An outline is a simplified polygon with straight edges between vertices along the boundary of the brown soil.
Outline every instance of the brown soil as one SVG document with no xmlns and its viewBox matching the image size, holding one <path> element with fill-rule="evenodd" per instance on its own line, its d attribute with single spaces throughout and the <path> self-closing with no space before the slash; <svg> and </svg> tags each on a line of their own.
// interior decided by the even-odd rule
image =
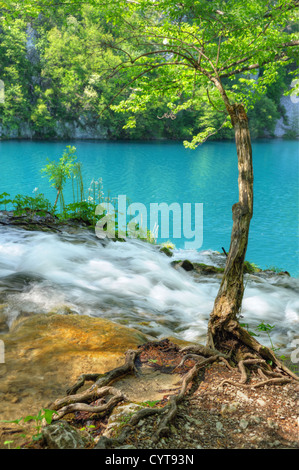
<svg viewBox="0 0 299 470">
<path fill-rule="evenodd" d="M 251 387 L 262 379 L 252 372 L 249 383 L 243 386 L 221 385 L 225 379 L 239 383 L 240 375 L 238 368 L 230 370 L 222 363 L 217 362 L 201 370 L 195 383 L 191 384 L 185 399 L 178 407 L 178 412 L 170 425 L 169 434 L 154 444 L 151 439 L 159 424 L 160 416 L 154 416 L 141 420 L 133 430 L 128 439 L 121 446 L 113 448 L 138 449 L 260 449 L 299 449 L 299 444 L 299 385 L 296 381 L 283 385 L 266 385 L 256 389 Z M 148 391 L 148 399 L 158 396 L 160 402 L 151 404 L 161 408 L 167 403 L 170 395 L 178 393 L 180 386 L 180 380 L 188 369 L 195 363 L 191 359 L 184 364 L 184 368 L 177 367 L 183 356 L 178 347 L 166 340 L 158 343 L 150 343 L 140 346 L 142 350 L 137 363 L 137 376 L 128 376 L 128 383 L 122 378 L 118 386 L 122 389 L 127 386 L 128 395 L 132 393 L 138 394 L 138 383 L 145 384 Z M 102 434 L 105 432 L 109 417 L 98 417 L 85 412 L 77 412 L 64 418 L 78 428 L 93 426 L 91 433 L 95 442 L 89 448 L 94 447 Z M 151 377 L 143 374 L 150 369 L 159 388 L 150 389 Z M 42 448 L 40 443 L 32 445 L 27 442 L 25 447 Z M 129 395 L 129 400 L 139 402 L 146 401 L 142 390 L 142 400 L 133 400 Z M 10 425 L 13 432 L 16 425 Z M 166 375 L 170 378 L 165 380 Z"/>
<path fill-rule="evenodd" d="M 230 448 L 237 449 L 248 448 L 257 449 L 280 448 L 299 448 L 299 421 L 298 417 L 299 401 L 299 385 L 294 382 L 290 384 L 265 386 L 257 389 L 236 387 L 230 385 L 218 388 L 224 379 L 232 379 L 238 382 L 240 376 L 238 370 L 231 372 L 223 364 L 214 364 L 205 371 L 204 378 L 194 394 L 189 396 L 179 407 L 179 412 L 172 424 L 170 435 L 159 442 L 155 447 L 163 449 L 193 449 L 200 448 L 207 449 Z M 156 421 L 154 417 L 137 428 L 132 439 L 127 442 L 137 448 L 152 448 L 148 439 L 156 427 Z M 252 383 L 256 382 L 252 378 Z"/>
<path fill-rule="evenodd" d="M 298 416 L 299 402 L 299 384 L 295 382 L 283 385 L 267 385 L 255 389 L 246 384 L 245 386 L 221 385 L 225 379 L 239 383 L 240 373 L 236 367 L 232 372 L 223 363 L 215 363 L 200 372 L 197 382 L 189 387 L 189 394 L 179 407 L 179 412 L 171 424 L 169 435 L 164 437 L 156 444 L 152 444 L 151 437 L 156 431 L 160 418 L 154 417 L 147 418 L 138 424 L 130 437 L 124 444 L 124 448 L 147 449 L 215 449 L 222 448 L 241 449 L 245 448 L 254 449 L 283 448 L 294 449 L 299 447 L 299 420 Z M 187 370 L 195 364 L 192 360 L 187 361 L 182 369 L 177 367 L 181 360 L 182 356 L 177 345 L 170 343 L 166 340 L 159 343 L 153 342 L 141 346 L 141 351 L 139 367 L 150 367 L 163 375 L 168 374 L 182 377 Z M 169 395 L 177 393 L 180 385 L 176 383 L 177 387 L 170 392 L 165 389 L 165 395 L 155 406 L 163 406 L 167 403 Z M 250 385 L 254 385 L 262 379 L 254 374 L 250 379 Z M 99 436 L 106 428 L 102 426 L 99 430 Z"/>
</svg>

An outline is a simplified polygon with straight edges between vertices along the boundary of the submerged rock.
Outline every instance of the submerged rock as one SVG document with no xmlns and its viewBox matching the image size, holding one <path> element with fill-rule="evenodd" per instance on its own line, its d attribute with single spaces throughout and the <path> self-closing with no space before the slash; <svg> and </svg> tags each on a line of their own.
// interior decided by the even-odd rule
<svg viewBox="0 0 299 470">
<path fill-rule="evenodd" d="M 211 265 L 209 265 L 202 263 L 191 262 L 187 259 L 182 261 L 181 260 L 173 261 L 172 264 L 175 268 L 181 267 L 182 268 L 186 271 L 194 271 L 200 274 L 206 275 L 223 273 L 224 272 L 224 268 Z"/>
<path fill-rule="evenodd" d="M 9 333 L 0 335 L 5 347 L 5 363 L 0 363 L 0 411 L 1 419 L 15 419 L 29 414 L 34 415 L 41 409 L 58 398 L 65 396 L 67 387 L 72 385 L 82 373 L 104 373 L 124 363 L 124 353 L 129 349 L 135 349 L 141 344 L 147 342 L 148 338 L 138 331 L 101 318 L 94 318 L 81 315 L 36 314 L 29 317 L 19 318 L 12 326 Z"/>
<path fill-rule="evenodd" d="M 171 257 L 173 256 L 173 253 L 168 247 L 164 246 L 162 247 L 161 247 L 159 251 L 162 253 L 166 254 L 166 256 Z"/>
</svg>

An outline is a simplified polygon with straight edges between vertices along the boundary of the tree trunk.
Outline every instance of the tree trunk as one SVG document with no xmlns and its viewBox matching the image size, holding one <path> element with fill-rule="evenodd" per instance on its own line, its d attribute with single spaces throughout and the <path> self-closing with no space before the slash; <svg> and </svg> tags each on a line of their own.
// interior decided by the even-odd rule
<svg viewBox="0 0 299 470">
<path fill-rule="evenodd" d="M 242 104 L 230 105 L 228 109 L 235 132 L 235 138 L 238 160 L 238 167 L 239 175 L 238 179 L 239 197 L 239 202 L 233 205 L 232 209 L 233 217 L 233 224 L 231 238 L 230 248 L 223 277 L 219 291 L 215 300 L 214 306 L 210 318 L 208 328 L 208 346 L 213 347 L 220 350 L 232 348 L 232 335 L 230 333 L 236 324 L 237 316 L 241 307 L 244 289 L 243 282 L 243 269 L 248 240 L 250 222 L 253 212 L 253 177 L 251 141 L 247 115 Z"/>
<path fill-rule="evenodd" d="M 57 191 L 56 199 L 54 203 L 53 208 L 55 209 L 56 206 L 58 201 L 59 195 L 61 191 L 61 188 L 58 188 Z"/>
</svg>

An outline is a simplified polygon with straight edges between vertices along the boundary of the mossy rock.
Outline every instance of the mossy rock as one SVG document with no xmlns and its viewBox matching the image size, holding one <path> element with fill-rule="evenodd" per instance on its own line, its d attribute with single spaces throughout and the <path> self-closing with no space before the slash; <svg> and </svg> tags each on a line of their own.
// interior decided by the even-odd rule
<svg viewBox="0 0 299 470">
<path fill-rule="evenodd" d="M 162 253 L 166 254 L 168 257 L 172 257 L 173 255 L 172 251 L 169 248 L 165 247 L 161 247 L 159 251 Z"/>
<path fill-rule="evenodd" d="M 183 268 L 184 270 L 189 271 L 195 271 L 200 274 L 204 274 L 207 275 L 223 273 L 224 272 L 224 268 L 218 267 L 211 265 L 207 265 L 203 263 L 193 263 L 188 260 L 179 260 L 177 261 L 171 262 L 174 267 L 178 266 Z"/>
<path fill-rule="evenodd" d="M 257 266 L 253 263 L 247 262 L 249 261 L 245 261 L 244 264 L 244 273 L 251 274 L 261 272 L 262 270 Z"/>
<path fill-rule="evenodd" d="M 194 263 L 194 266 L 195 270 L 201 274 L 217 274 L 222 273 L 224 272 L 224 268 L 218 267 L 211 265 L 207 265 L 203 263 Z"/>
</svg>

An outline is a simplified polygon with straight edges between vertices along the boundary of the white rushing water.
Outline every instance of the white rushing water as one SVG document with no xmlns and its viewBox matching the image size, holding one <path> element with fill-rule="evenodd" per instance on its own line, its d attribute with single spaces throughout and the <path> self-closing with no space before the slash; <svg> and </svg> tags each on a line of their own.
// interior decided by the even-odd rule
<svg viewBox="0 0 299 470">
<path fill-rule="evenodd" d="M 0 228 L 0 305 L 9 325 L 21 314 L 56 312 L 62 314 L 73 313 L 103 317 L 135 328 L 156 338 L 173 336 L 192 341 L 196 340 L 205 341 L 208 320 L 221 280 L 216 277 L 195 278 L 192 274 L 181 269 L 174 269 L 171 263 L 174 259 L 187 259 L 208 264 L 215 264 L 224 258 L 209 251 L 200 253 L 178 250 L 172 259 L 161 253 L 157 247 L 135 240 L 124 242 L 111 242 L 104 247 L 94 235 L 60 235 L 38 232 L 30 232 L 9 227 Z M 249 329 L 257 333 L 255 329 L 261 322 L 276 326 L 271 333 L 271 339 L 275 347 L 279 347 L 281 354 L 289 354 L 294 348 L 292 341 L 299 336 L 299 279 L 275 275 L 267 278 L 245 275 L 246 286 L 243 304 L 241 321 L 249 325 Z M 269 339 L 265 333 L 258 338 L 263 344 L 271 346 Z"/>
</svg>

